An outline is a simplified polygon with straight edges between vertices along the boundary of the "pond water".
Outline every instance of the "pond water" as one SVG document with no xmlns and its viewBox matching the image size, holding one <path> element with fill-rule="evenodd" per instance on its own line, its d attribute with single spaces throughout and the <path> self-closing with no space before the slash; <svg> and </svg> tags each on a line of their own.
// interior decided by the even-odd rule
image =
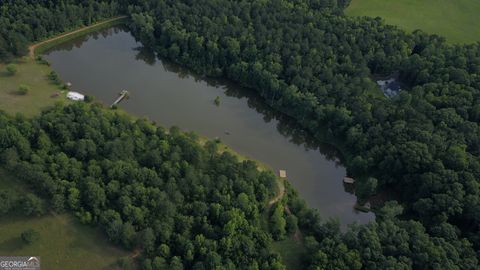
<svg viewBox="0 0 480 270">
<path fill-rule="evenodd" d="M 130 94 L 130 99 L 123 101 L 119 106 L 130 113 L 148 118 L 165 127 L 176 125 L 183 130 L 192 131 L 211 138 L 219 137 L 222 141 L 238 152 L 250 158 L 261 161 L 275 170 L 285 169 L 290 182 L 311 207 L 318 209 L 323 218 L 338 218 L 343 225 L 354 222 L 365 223 L 374 219 L 374 214 L 359 212 L 353 209 L 356 199 L 353 194 L 346 192 L 342 180 L 346 173 L 335 149 L 327 145 L 319 144 L 285 117 L 274 112 L 252 91 L 226 81 L 199 77 L 178 66 L 156 58 L 154 54 L 137 42 L 126 28 L 116 27 L 67 42 L 52 49 L 45 56 L 55 70 L 65 82 L 71 82 L 73 91 L 94 96 L 98 100 L 109 105 L 114 101 L 120 91 L 126 89 Z M 214 101 L 218 95 L 221 103 L 217 107 Z"/>
</svg>

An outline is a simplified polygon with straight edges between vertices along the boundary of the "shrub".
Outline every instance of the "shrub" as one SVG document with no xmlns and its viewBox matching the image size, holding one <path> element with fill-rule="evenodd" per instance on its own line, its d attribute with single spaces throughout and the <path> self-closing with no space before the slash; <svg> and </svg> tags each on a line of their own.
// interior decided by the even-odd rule
<svg viewBox="0 0 480 270">
<path fill-rule="evenodd" d="M 27 216 L 39 216 L 43 215 L 45 211 L 43 203 L 41 199 L 35 195 L 31 193 L 29 193 L 23 196 L 23 213 Z"/>
<path fill-rule="evenodd" d="M 32 243 L 37 241 L 40 237 L 40 234 L 36 231 L 32 229 L 29 229 L 21 233 L 21 239 L 22 239 L 24 243 L 28 244 L 32 244 Z"/>
<path fill-rule="evenodd" d="M 6 70 L 9 75 L 12 76 L 16 74 L 18 70 L 17 71 L 17 66 L 14 64 L 9 64 L 6 66 Z"/>
<path fill-rule="evenodd" d="M 122 267 L 121 268 L 121 269 L 128 270 L 134 269 L 133 263 L 131 259 L 127 257 L 121 257 L 123 258 L 119 258 L 117 262 L 118 266 Z"/>
<path fill-rule="evenodd" d="M 37 63 L 40 64 L 50 66 L 50 63 L 44 59 L 42 58 L 44 57 L 38 56 L 36 58 Z"/>
<path fill-rule="evenodd" d="M 94 100 L 93 96 L 87 95 L 85 95 L 84 98 L 84 102 L 89 103 L 93 101 Z"/>
<path fill-rule="evenodd" d="M 57 73 L 55 71 L 51 71 L 49 75 L 48 76 L 48 77 L 54 84 L 59 85 L 61 84 L 61 80 Z"/>
<path fill-rule="evenodd" d="M 363 181 L 357 181 L 355 184 L 355 192 L 357 196 L 360 200 L 365 199 L 374 194 L 375 194 L 378 185 L 378 181 L 376 178 L 370 177 Z"/>
<path fill-rule="evenodd" d="M 20 95 L 25 95 L 30 91 L 30 87 L 27 85 L 22 84 L 22 85 L 19 86 L 17 93 Z"/>
<path fill-rule="evenodd" d="M 292 214 L 290 215 L 288 215 L 286 219 L 286 229 L 289 234 L 295 233 L 297 231 L 298 227 L 298 218 Z"/>
<path fill-rule="evenodd" d="M 6 190 L 0 190 L 0 202 L 1 200 L 0 207 L 0 216 L 3 215 L 4 215 L 11 211 L 15 204 L 15 200 L 14 195 Z"/>
</svg>

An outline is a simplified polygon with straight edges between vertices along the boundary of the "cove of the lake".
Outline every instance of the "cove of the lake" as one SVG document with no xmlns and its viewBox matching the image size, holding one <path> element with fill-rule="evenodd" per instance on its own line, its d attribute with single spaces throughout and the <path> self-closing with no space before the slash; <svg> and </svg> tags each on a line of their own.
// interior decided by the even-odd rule
<svg viewBox="0 0 480 270">
<path fill-rule="evenodd" d="M 75 39 L 55 47 L 46 53 L 45 57 L 64 81 L 72 83 L 72 90 L 95 97 L 95 99 L 109 105 L 114 101 L 120 91 L 129 90 L 130 99 L 123 101 L 119 106 L 132 114 L 146 117 L 165 127 L 178 126 L 183 130 L 190 131 L 212 138 L 217 138 L 241 154 L 269 165 L 276 172 L 281 169 L 286 169 L 289 181 L 311 207 L 318 209 L 323 218 L 338 218 L 343 225 L 354 222 L 365 223 L 374 219 L 374 214 L 359 212 L 354 209 L 356 198 L 353 194 L 346 192 L 342 180 L 346 175 L 346 171 L 339 159 L 339 155 L 333 147 L 318 143 L 298 128 L 287 118 L 274 112 L 252 91 L 222 80 L 215 80 L 196 76 L 178 66 L 159 59 L 135 40 L 128 30 L 122 27 L 116 27 Z M 217 107 L 214 101 L 218 95 L 220 103 Z"/>
</svg>

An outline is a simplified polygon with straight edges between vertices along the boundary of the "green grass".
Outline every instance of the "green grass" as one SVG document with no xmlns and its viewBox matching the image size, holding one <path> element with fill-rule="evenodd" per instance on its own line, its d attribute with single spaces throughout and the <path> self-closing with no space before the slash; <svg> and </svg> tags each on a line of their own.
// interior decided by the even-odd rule
<svg viewBox="0 0 480 270">
<path fill-rule="evenodd" d="M 65 102 L 66 99 L 64 95 L 54 98 L 50 97 L 55 93 L 60 91 L 59 87 L 51 83 L 46 76 L 51 72 L 51 68 L 48 66 L 39 64 L 34 61 L 27 58 L 17 61 L 18 72 L 12 76 L 8 75 L 5 70 L 5 64 L 0 64 L 0 109 L 12 114 L 18 113 L 22 113 L 27 116 L 32 116 L 39 113 L 43 109 L 54 104 L 56 101 Z M 30 91 L 25 95 L 18 95 L 16 92 L 21 84 L 30 86 Z"/>
<path fill-rule="evenodd" d="M 42 269 L 56 270 L 71 269 L 115 269 L 117 260 L 122 257 L 128 256 L 127 252 L 120 249 L 107 242 L 105 236 L 98 230 L 94 228 L 80 224 L 75 218 L 69 215 L 65 214 L 58 215 L 54 214 L 49 214 L 42 217 L 26 217 L 15 214 L 10 214 L 0 217 L 0 253 L 3 256 L 41 256 Z M 0 169 L 0 189 L 7 189 L 17 193 L 25 191 L 26 187 Z M 23 243 L 19 234 L 28 229 L 33 229 L 40 233 L 40 239 L 32 244 L 28 245 Z"/>
<path fill-rule="evenodd" d="M 92 228 L 78 224 L 74 218 L 68 215 L 63 214 L 61 215 L 48 215 L 38 218 L 14 217 L 4 217 L 0 219 L 0 253 L 4 256 L 41 256 L 42 268 L 54 270 L 73 269 L 115 269 L 116 263 L 119 258 L 128 255 L 127 252 L 121 250 L 108 243 L 100 232 Z M 33 229 L 40 233 L 40 239 L 32 244 L 28 245 L 23 243 L 19 234 L 28 229 Z"/>
<path fill-rule="evenodd" d="M 405 30 L 410 32 L 414 30 L 419 29 L 431 34 L 437 34 L 446 38 L 449 43 L 472 43 L 480 41 L 480 1 L 476 0 L 352 0 L 351 4 L 346 10 L 346 14 L 350 16 L 359 16 L 382 17 L 389 24 L 396 25 Z"/>
<path fill-rule="evenodd" d="M 286 266 L 288 270 L 302 269 L 301 267 L 302 261 L 301 263 L 302 256 L 305 251 L 305 247 L 299 242 L 291 237 L 286 238 L 288 239 L 273 242 L 272 249 L 280 254 L 282 258 L 282 261 Z"/>
</svg>

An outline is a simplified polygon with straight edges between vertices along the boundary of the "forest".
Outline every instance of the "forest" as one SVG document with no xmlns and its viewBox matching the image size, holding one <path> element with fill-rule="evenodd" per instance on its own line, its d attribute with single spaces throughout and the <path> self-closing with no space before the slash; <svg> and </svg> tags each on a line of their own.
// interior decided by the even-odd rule
<svg viewBox="0 0 480 270">
<path fill-rule="evenodd" d="M 0 61 L 5 62 L 27 54 L 28 45 L 35 41 L 39 41 L 60 33 L 75 29 L 81 26 L 91 24 L 96 21 L 116 15 L 120 10 L 118 1 L 92 1 L 48 0 L 3 0 L 0 4 Z"/>
<path fill-rule="evenodd" d="M 260 172 L 253 161 L 238 162 L 231 154 L 218 152 L 215 141 L 199 146 L 195 134 L 181 133 L 177 127 L 166 130 L 154 126 L 144 118 L 134 121 L 129 117 L 106 111 L 99 105 L 74 104 L 68 107 L 58 106 L 47 111 L 34 120 L 0 114 L 0 149 L 3 166 L 48 201 L 48 208 L 60 213 L 64 211 L 73 212 L 82 223 L 100 226 L 111 241 L 130 249 L 141 249 L 145 258 L 142 262 L 144 269 L 236 269 L 239 265 L 247 269 L 282 269 L 278 257 L 267 249 L 271 236 L 260 227 L 260 214 L 276 191 L 276 177 L 270 172 Z M 27 214 L 41 214 L 44 209 L 37 199 Z M 10 209 L 4 208 L 1 214 L 6 214 Z"/>
<path fill-rule="evenodd" d="M 235 1 L 223 0 L 171 1 L 144 0 L 140 1 L 30 1 L 10 1 L 2 6 L 0 41 L 0 56 L 4 61 L 25 53 L 25 43 L 63 30 L 47 21 L 29 22 L 37 9 L 67 15 L 67 7 L 94 11 L 90 15 L 63 23 L 64 29 L 119 12 L 131 16 L 129 28 L 143 44 L 152 48 L 161 56 L 207 76 L 225 77 L 257 91 L 271 107 L 291 117 L 320 140 L 328 140 L 342 146 L 350 174 L 356 177 L 359 198 L 364 199 L 383 190 L 394 190 L 399 203 L 389 202 L 377 212 L 377 221 L 363 226 L 353 225 L 344 233 L 334 221 L 323 222 L 292 190 L 282 203 L 288 205 L 305 237 L 307 269 L 478 269 L 480 244 L 480 44 L 448 45 L 443 38 L 418 31 L 407 33 L 376 18 L 352 18 L 344 16 L 342 10 L 349 1 L 307 0 Z M 233 161 L 219 167 L 208 160 L 222 163 L 214 151 L 195 146 L 193 139 L 175 130 L 166 132 L 142 122 L 130 123 L 121 117 L 105 114 L 96 107 L 71 106 L 50 110 L 34 121 L 6 116 L 0 134 L 0 149 L 7 167 L 19 172 L 35 174 L 22 178 L 36 183 L 57 209 L 72 209 L 84 222 L 102 225 L 111 240 L 132 247 L 134 238 L 142 233 L 155 235 L 151 250 L 145 248 L 144 269 L 151 269 L 167 263 L 194 269 L 211 269 L 212 264 L 228 268 L 262 269 L 281 268 L 278 258 L 268 250 L 268 242 L 285 234 L 285 227 L 267 233 L 258 226 L 258 215 L 265 207 L 265 200 L 270 194 L 271 177 L 257 172 L 252 164 Z M 397 97 L 385 98 L 379 90 L 373 78 L 395 74 L 406 87 Z M 155 202 L 170 202 L 159 209 L 179 207 L 168 220 L 148 211 L 154 202 L 135 188 L 136 182 L 146 190 L 157 187 Z M 72 161 L 72 171 L 60 173 L 58 162 Z M 273 219 L 279 227 L 286 226 L 280 217 L 287 214 L 275 209 Z M 47 33 L 35 36 L 31 31 L 41 25 Z M 212 245 L 207 248 L 193 241 L 202 238 Z M 235 188 L 237 179 L 243 179 L 242 188 Z M 217 255 L 206 256 L 201 250 L 213 251 Z M 230 229 L 241 231 L 237 235 L 225 233 Z M 172 234 L 160 236 L 165 227 Z M 196 180 L 201 182 L 199 190 L 194 189 Z M 116 7 L 107 13 L 102 7 Z M 93 113 L 98 119 L 87 121 Z M 225 227 L 232 218 L 235 224 Z M 21 8 L 33 11 L 20 13 Z M 148 180 L 156 174 L 156 181 Z M 142 176 L 148 170 L 150 177 Z"/>
</svg>

